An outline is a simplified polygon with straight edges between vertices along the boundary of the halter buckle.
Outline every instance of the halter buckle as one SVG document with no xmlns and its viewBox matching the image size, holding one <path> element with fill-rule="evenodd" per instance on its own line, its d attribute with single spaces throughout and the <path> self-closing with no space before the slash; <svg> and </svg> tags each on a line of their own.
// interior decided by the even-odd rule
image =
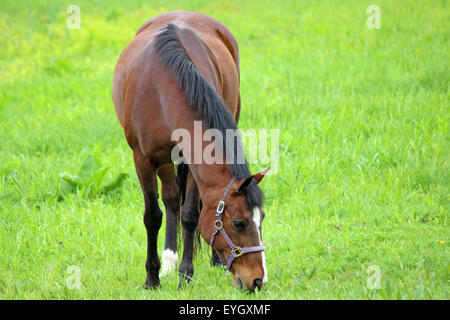
<svg viewBox="0 0 450 320">
<path fill-rule="evenodd" d="M 216 210 L 216 216 L 218 216 L 223 213 L 223 211 L 225 206 L 225 202 L 222 200 L 220 200 L 218 204 L 218 206 Z"/>
<path fill-rule="evenodd" d="M 242 250 L 242 248 L 238 246 L 235 247 L 231 249 L 231 254 L 236 258 L 241 256 L 245 253 Z"/>
</svg>

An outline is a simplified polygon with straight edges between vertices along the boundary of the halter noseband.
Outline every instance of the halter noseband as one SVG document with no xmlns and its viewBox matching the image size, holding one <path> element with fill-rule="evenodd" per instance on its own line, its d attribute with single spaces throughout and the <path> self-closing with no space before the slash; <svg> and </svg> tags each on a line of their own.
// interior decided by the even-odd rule
<svg viewBox="0 0 450 320">
<path fill-rule="evenodd" d="M 220 231 L 222 235 L 231 249 L 231 253 L 228 259 L 226 266 L 226 270 L 230 271 L 231 266 L 235 258 L 239 257 L 246 253 L 264 251 L 266 248 L 262 245 L 246 247 L 241 248 L 241 247 L 235 245 L 231 240 L 223 227 L 222 216 L 225 206 L 225 199 L 230 188 L 233 183 L 236 179 L 234 177 L 229 183 L 226 188 L 216 210 L 216 214 L 217 219 L 214 223 L 214 229 L 209 243 L 211 247 L 218 232 Z"/>
</svg>

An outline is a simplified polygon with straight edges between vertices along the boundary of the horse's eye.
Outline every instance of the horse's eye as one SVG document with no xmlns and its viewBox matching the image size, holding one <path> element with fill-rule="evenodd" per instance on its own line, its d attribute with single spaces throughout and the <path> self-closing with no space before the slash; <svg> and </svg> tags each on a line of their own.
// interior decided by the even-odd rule
<svg viewBox="0 0 450 320">
<path fill-rule="evenodd" d="M 234 220 L 233 222 L 232 220 L 232 224 L 234 228 L 238 230 L 242 230 L 246 227 L 246 223 L 243 221 L 238 220 Z"/>
</svg>

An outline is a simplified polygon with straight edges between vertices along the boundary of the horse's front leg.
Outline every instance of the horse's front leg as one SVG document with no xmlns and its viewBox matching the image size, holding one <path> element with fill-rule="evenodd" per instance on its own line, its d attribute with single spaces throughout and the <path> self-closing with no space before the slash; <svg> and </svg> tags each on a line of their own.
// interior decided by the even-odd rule
<svg viewBox="0 0 450 320">
<path fill-rule="evenodd" d="M 147 275 L 144 287 L 147 288 L 153 288 L 160 287 L 160 282 L 158 273 L 160 268 L 160 262 L 157 250 L 157 240 L 158 234 L 162 221 L 162 212 L 158 204 L 158 191 L 156 174 L 156 170 L 150 163 L 146 157 L 137 149 L 134 153 L 134 160 L 138 177 L 143 191 L 145 204 L 145 210 L 143 219 L 147 232 L 147 256 L 146 267 Z"/>
<path fill-rule="evenodd" d="M 162 198 L 166 211 L 165 247 L 162 256 L 162 266 L 160 276 L 160 278 L 176 270 L 178 264 L 177 241 L 177 228 L 180 215 L 180 192 L 175 173 L 174 165 L 171 163 L 161 167 L 158 172 L 162 187 L 161 188 Z"/>
</svg>

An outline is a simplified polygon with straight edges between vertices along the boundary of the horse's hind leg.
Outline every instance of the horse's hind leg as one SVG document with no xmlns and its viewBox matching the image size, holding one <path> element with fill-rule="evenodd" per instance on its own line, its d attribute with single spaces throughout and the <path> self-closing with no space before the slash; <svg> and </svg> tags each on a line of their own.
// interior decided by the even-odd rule
<svg viewBox="0 0 450 320">
<path fill-rule="evenodd" d="M 154 288 L 160 286 L 159 275 L 160 263 L 157 250 L 157 239 L 162 220 L 162 212 L 159 207 L 158 202 L 158 191 L 155 167 L 142 154 L 139 150 L 134 150 L 134 160 L 137 173 L 144 194 L 145 206 L 145 210 L 143 219 L 147 232 L 147 258 L 146 265 L 147 275 L 145 283 L 145 288 Z"/>
<path fill-rule="evenodd" d="M 160 276 L 164 276 L 175 270 L 178 264 L 177 241 L 177 229 L 180 207 L 180 193 L 178 184 L 176 178 L 174 167 L 175 166 L 171 163 L 161 167 L 158 171 L 158 175 L 161 181 L 162 186 L 161 188 L 162 198 L 166 211 L 165 249 L 162 255 L 162 267 Z"/>
<path fill-rule="evenodd" d="M 211 258 L 210 263 L 212 266 L 223 266 L 224 264 L 221 260 L 219 256 L 215 250 L 216 249 L 211 248 L 212 254 Z"/>
<path fill-rule="evenodd" d="M 185 282 L 189 283 L 191 280 L 194 272 L 193 263 L 194 240 L 199 218 L 199 192 L 196 184 L 190 172 L 189 173 L 186 191 L 186 198 L 181 211 L 181 221 L 183 229 L 183 243 L 184 243 L 182 260 L 179 267 L 180 280 L 178 288 L 181 288 Z"/>
</svg>

